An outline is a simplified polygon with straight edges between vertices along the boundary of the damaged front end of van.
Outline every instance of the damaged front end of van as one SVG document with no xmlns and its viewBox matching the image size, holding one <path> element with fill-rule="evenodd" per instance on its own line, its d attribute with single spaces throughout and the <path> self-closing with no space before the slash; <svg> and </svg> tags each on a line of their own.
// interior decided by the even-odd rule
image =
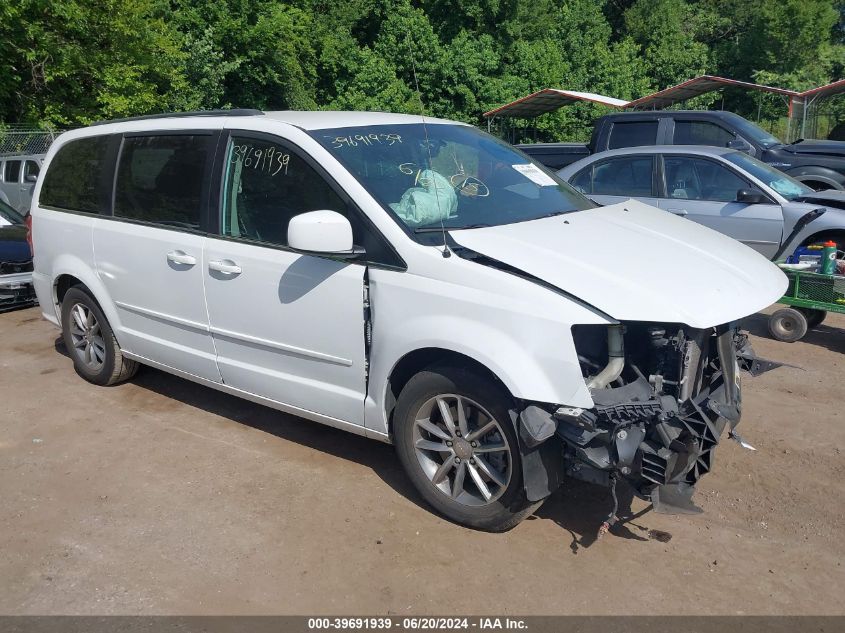
<svg viewBox="0 0 845 633">
<path fill-rule="evenodd" d="M 497 227 L 459 234 L 457 241 L 481 256 L 477 261 L 558 289 L 567 299 L 592 310 L 607 322 L 570 326 L 575 355 L 587 391 L 589 404 L 524 402 L 515 414 L 522 447 L 523 479 L 529 501 L 547 497 L 567 476 L 612 488 L 622 479 L 661 513 L 699 513 L 692 499 L 697 481 L 712 468 L 715 449 L 724 434 L 749 447 L 735 431 L 742 415 L 741 373 L 759 374 L 779 365 L 756 358 L 738 321 L 776 301 L 786 288 L 786 278 L 776 267 L 743 245 L 689 222 L 666 217 L 666 213 L 633 201 L 571 215 L 561 228 L 555 218 L 516 226 L 506 236 Z M 604 529 L 616 519 L 613 511 Z M 589 237 L 602 234 L 599 243 Z"/>
<path fill-rule="evenodd" d="M 698 480 L 712 468 L 715 449 L 727 428 L 728 436 L 749 447 L 735 431 L 742 414 L 741 371 L 756 375 L 779 365 L 756 358 L 744 333 L 735 325 L 699 329 L 671 323 L 628 322 L 606 326 L 573 326 L 573 335 L 582 371 L 594 403 L 593 408 L 527 406 L 520 415 L 521 438 L 529 453 L 548 440 L 562 450 L 561 472 L 569 477 L 614 488 L 618 478 L 627 481 L 640 497 L 650 500 L 658 513 L 700 513 L 691 498 Z M 615 521 L 615 507 L 604 527 L 605 531 Z"/>
</svg>

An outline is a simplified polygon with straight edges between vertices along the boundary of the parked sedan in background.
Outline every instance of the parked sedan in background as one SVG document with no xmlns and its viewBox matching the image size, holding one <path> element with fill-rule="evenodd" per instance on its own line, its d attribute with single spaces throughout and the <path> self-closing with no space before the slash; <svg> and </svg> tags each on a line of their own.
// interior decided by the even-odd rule
<svg viewBox="0 0 845 633">
<path fill-rule="evenodd" d="M 788 175 L 742 152 L 727 148 L 696 146 L 653 146 L 606 151 L 585 158 L 560 170 L 559 175 L 599 204 L 609 205 L 633 198 L 702 224 L 737 239 L 772 260 L 792 253 L 798 246 L 833 239 L 841 250 L 845 249 L 845 192 L 835 191 L 817 192 Z"/>
<path fill-rule="evenodd" d="M 8 205 L 0 200 L 0 313 L 15 308 L 29 306 L 35 304 L 35 296 L 32 284 L 32 273 L 33 267 L 31 251 L 26 237 L 27 232 L 23 216 Z"/>
</svg>

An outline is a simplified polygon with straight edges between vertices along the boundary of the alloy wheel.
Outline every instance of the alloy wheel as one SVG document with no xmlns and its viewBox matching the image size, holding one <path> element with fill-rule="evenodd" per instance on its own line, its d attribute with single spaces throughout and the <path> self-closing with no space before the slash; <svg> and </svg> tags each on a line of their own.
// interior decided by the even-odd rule
<svg viewBox="0 0 845 633">
<path fill-rule="evenodd" d="M 81 303 L 77 303 L 70 309 L 70 332 L 73 348 L 73 352 L 80 361 L 88 368 L 94 371 L 98 371 L 103 367 L 106 356 L 106 350 L 105 341 L 102 335 L 99 323 L 91 308 Z"/>
<path fill-rule="evenodd" d="M 468 398 L 454 394 L 440 394 L 426 401 L 415 415 L 413 437 L 415 454 L 425 474 L 434 486 L 450 499 L 467 506 L 485 506 L 497 500 L 507 489 L 512 473 L 511 447 L 499 422 L 479 404 Z"/>
</svg>

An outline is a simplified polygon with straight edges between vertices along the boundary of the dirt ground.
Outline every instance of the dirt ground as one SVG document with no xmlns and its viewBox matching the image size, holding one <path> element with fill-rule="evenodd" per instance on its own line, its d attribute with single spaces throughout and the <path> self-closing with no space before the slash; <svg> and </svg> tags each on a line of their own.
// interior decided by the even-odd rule
<svg viewBox="0 0 845 633">
<path fill-rule="evenodd" d="M 5 404 L 0 411 L 0 613 L 7 614 L 701 614 L 844 614 L 845 459 L 845 318 L 835 314 L 798 344 L 782 344 L 767 338 L 763 315 L 747 320 L 757 353 L 802 367 L 783 368 L 745 382 L 742 436 L 759 450 L 753 453 L 726 439 L 718 450 L 715 470 L 701 481 L 696 500 L 707 512 L 698 516 L 658 516 L 644 501 L 632 500 L 631 518 L 598 542 L 593 538 L 610 505 L 607 491 L 574 481 L 549 499 L 536 515 L 506 534 L 478 533 L 452 524 L 431 513 L 407 482 L 391 447 L 255 405 L 145 367 L 132 382 L 109 388 L 92 386 L 76 376 L 54 329 L 31 309 L 0 315 L 0 386 Z"/>
</svg>

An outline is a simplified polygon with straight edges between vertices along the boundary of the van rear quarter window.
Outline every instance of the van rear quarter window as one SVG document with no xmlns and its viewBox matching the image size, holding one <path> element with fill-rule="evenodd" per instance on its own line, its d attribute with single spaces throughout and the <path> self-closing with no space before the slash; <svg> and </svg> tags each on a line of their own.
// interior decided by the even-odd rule
<svg viewBox="0 0 845 633">
<path fill-rule="evenodd" d="M 125 138 L 121 153 L 116 183 L 114 213 L 115 217 L 196 229 L 200 227 L 201 206 L 203 181 L 209 153 L 209 135 L 163 135 Z"/>
<path fill-rule="evenodd" d="M 72 141 L 60 148 L 50 164 L 44 179 L 39 201 L 40 205 L 66 210 L 93 213 L 103 213 L 102 203 L 103 197 L 101 189 L 103 164 L 108 158 L 109 136 L 97 136 Z"/>
</svg>

